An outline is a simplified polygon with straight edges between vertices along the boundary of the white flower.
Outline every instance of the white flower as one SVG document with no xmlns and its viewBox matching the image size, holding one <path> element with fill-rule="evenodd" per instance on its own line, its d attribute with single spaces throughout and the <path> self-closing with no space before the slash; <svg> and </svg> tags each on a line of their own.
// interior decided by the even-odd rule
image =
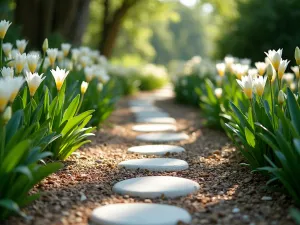
<svg viewBox="0 0 300 225">
<path fill-rule="evenodd" d="M 101 92 L 103 88 L 103 84 L 102 83 L 98 83 L 97 85 L 97 89 L 100 93 Z"/>
<path fill-rule="evenodd" d="M 74 49 L 71 50 L 72 60 L 77 61 L 79 56 L 80 52 L 79 50 L 74 48 Z"/>
<path fill-rule="evenodd" d="M 278 49 L 277 51 L 273 50 L 269 50 L 267 54 L 265 51 L 265 53 L 269 59 L 273 66 L 275 70 L 278 70 L 280 63 L 282 55 L 282 49 Z"/>
<path fill-rule="evenodd" d="M 253 77 L 253 79 L 257 77 L 258 75 L 258 70 L 254 68 L 248 70 L 248 74 Z"/>
<path fill-rule="evenodd" d="M 90 57 L 85 55 L 83 56 L 81 56 L 79 61 L 80 61 L 81 66 L 84 68 L 88 65 L 90 64 Z"/>
<path fill-rule="evenodd" d="M 252 99 L 253 85 L 253 81 L 251 76 L 249 75 L 247 76 L 243 76 L 241 80 L 237 79 L 236 79 L 238 83 L 247 97 L 250 99 Z"/>
<path fill-rule="evenodd" d="M 71 44 L 67 43 L 62 43 L 61 46 L 62 52 L 63 50 L 63 55 L 66 57 L 69 53 L 71 46 Z"/>
<path fill-rule="evenodd" d="M 23 77 L 8 77 L 4 78 L 5 82 L 6 80 L 7 88 L 10 88 L 11 94 L 9 98 L 9 101 L 12 103 L 17 95 L 19 91 L 19 90 L 23 84 L 25 80 L 24 79 Z"/>
<path fill-rule="evenodd" d="M 89 47 L 82 46 L 81 48 L 80 46 L 80 52 L 82 56 L 87 56 L 90 52 L 91 51 Z"/>
<path fill-rule="evenodd" d="M 58 50 L 57 55 L 57 60 L 58 62 L 62 62 L 64 58 L 64 53 L 63 52 Z"/>
<path fill-rule="evenodd" d="M 5 20 L 1 20 L 0 23 L 0 39 L 4 39 L 5 36 L 8 29 L 11 24 L 11 22 Z"/>
<path fill-rule="evenodd" d="M 234 57 L 230 56 L 226 56 L 224 59 L 226 66 L 226 67 L 230 69 L 233 64 L 235 60 Z"/>
<path fill-rule="evenodd" d="M 218 99 L 220 99 L 222 95 L 223 91 L 222 88 L 216 88 L 214 91 L 215 94 Z"/>
<path fill-rule="evenodd" d="M 284 103 L 286 98 L 286 95 L 281 89 L 278 94 L 278 102 L 280 105 Z"/>
<path fill-rule="evenodd" d="M 265 85 L 267 80 L 267 76 L 263 77 L 264 76 L 258 76 L 260 77 L 256 77 L 253 82 L 254 82 L 254 89 L 257 95 L 262 96 L 264 91 Z"/>
<path fill-rule="evenodd" d="M 1 71 L 2 76 L 5 77 L 11 77 L 11 79 L 14 75 L 14 69 L 9 67 L 3 67 Z"/>
<path fill-rule="evenodd" d="M 232 70 L 234 74 L 235 74 L 238 79 L 241 79 L 243 75 L 244 76 L 246 75 L 249 68 L 249 66 L 247 65 L 237 64 L 233 64 L 232 66 Z"/>
<path fill-rule="evenodd" d="M 247 58 L 243 58 L 245 59 L 240 59 L 239 63 L 240 61 L 240 64 L 249 66 L 251 64 L 251 60 Z"/>
<path fill-rule="evenodd" d="M 9 57 L 10 54 L 13 46 L 12 45 L 11 43 L 3 43 L 2 48 L 4 53 L 6 57 Z"/>
<path fill-rule="evenodd" d="M 46 51 L 49 58 L 50 64 L 52 66 L 54 66 L 55 61 L 57 56 L 58 50 L 57 48 L 48 48 L 50 49 L 46 49 L 48 50 Z"/>
<path fill-rule="evenodd" d="M 223 77 L 225 73 L 226 66 L 225 63 L 217 63 L 216 66 L 217 71 L 219 75 L 219 76 Z"/>
<path fill-rule="evenodd" d="M 85 93 L 87 89 L 89 84 L 87 82 L 83 81 L 81 85 L 81 89 L 79 90 L 81 90 L 81 94 L 85 94 Z"/>
<path fill-rule="evenodd" d="M 27 60 L 28 68 L 32 74 L 33 73 L 34 73 L 37 67 L 38 62 L 39 58 L 39 55 L 34 53 L 31 53 L 27 55 Z"/>
<path fill-rule="evenodd" d="M 101 55 L 98 59 L 99 64 L 101 64 L 103 66 L 107 65 L 107 58 L 105 56 Z"/>
<path fill-rule="evenodd" d="M 17 53 L 15 57 L 14 63 L 15 63 L 16 74 L 20 74 L 22 71 L 26 63 L 26 53 L 20 54 L 21 53 Z"/>
<path fill-rule="evenodd" d="M 280 60 L 280 62 L 278 70 L 278 78 L 281 79 L 282 79 L 284 73 L 289 63 L 289 61 L 285 60 Z"/>
<path fill-rule="evenodd" d="M 295 66 L 291 67 L 292 70 L 295 74 L 296 78 L 298 78 L 300 73 L 299 72 L 299 67 L 298 66 Z"/>
<path fill-rule="evenodd" d="M 105 83 L 110 79 L 110 78 L 107 73 L 105 69 L 101 67 L 98 66 L 94 68 L 94 73 L 96 77 L 97 77 L 100 82 Z"/>
<path fill-rule="evenodd" d="M 296 83 L 292 82 L 294 83 L 289 84 L 291 85 L 289 86 L 292 91 L 295 91 L 296 89 Z"/>
<path fill-rule="evenodd" d="M 283 75 L 283 79 L 290 85 L 292 82 L 293 84 L 294 78 L 294 74 L 292 73 L 286 73 Z"/>
<path fill-rule="evenodd" d="M 45 72 L 48 68 L 50 65 L 50 61 L 49 57 L 45 57 L 45 60 L 43 66 L 43 71 Z"/>
<path fill-rule="evenodd" d="M 41 83 L 46 77 L 43 77 L 43 74 L 39 75 L 37 74 L 39 73 L 26 72 L 26 78 L 25 76 L 29 89 L 31 98 L 33 95 L 34 97 L 34 95 L 36 91 L 40 85 Z"/>
<path fill-rule="evenodd" d="M 23 39 L 24 40 L 18 40 L 16 41 L 16 45 L 18 49 L 21 54 L 24 53 L 25 50 L 28 43 L 28 41 L 27 41 Z"/>
<path fill-rule="evenodd" d="M 69 71 L 65 71 L 65 69 L 61 69 L 58 67 L 56 67 L 56 70 L 52 69 L 53 70 L 50 70 L 55 80 L 57 89 L 59 92 L 63 84 L 65 79 L 69 73 Z"/>
<path fill-rule="evenodd" d="M 261 76 L 263 76 L 266 70 L 267 66 L 268 65 L 264 62 L 256 62 L 255 65 L 258 71 L 258 74 Z"/>
<path fill-rule="evenodd" d="M 85 77 L 87 82 L 90 82 L 94 77 L 94 68 L 92 67 L 86 67 L 85 69 L 84 67 L 84 71 Z"/>
<path fill-rule="evenodd" d="M 6 79 L 0 79 L 0 113 L 2 113 L 6 107 L 7 104 L 9 100 L 12 93 L 12 91 L 10 87 L 9 87 L 7 82 Z"/>
</svg>

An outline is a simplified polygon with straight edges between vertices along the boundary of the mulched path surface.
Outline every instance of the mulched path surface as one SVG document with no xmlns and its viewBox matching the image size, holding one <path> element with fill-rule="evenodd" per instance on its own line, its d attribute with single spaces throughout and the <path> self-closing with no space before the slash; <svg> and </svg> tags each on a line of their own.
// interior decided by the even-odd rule
<svg viewBox="0 0 300 225">
<path fill-rule="evenodd" d="M 110 118 L 108 124 L 98 132 L 90 144 L 79 150 L 64 162 L 65 166 L 62 170 L 46 179 L 34 189 L 43 192 L 43 196 L 23 210 L 31 217 L 27 221 L 16 217 L 11 217 L 5 224 L 14 225 L 25 224 L 44 225 L 53 224 L 57 225 L 72 224 L 87 224 L 89 216 L 94 208 L 103 205 L 115 203 L 133 202 L 162 203 L 174 205 L 187 209 L 193 216 L 193 224 L 234 224 L 239 225 L 243 224 L 260 225 L 285 225 L 296 224 L 288 217 L 288 210 L 292 205 L 292 201 L 281 193 L 272 192 L 266 189 L 266 178 L 257 174 L 252 174 L 248 168 L 240 165 L 243 159 L 231 144 L 224 133 L 203 127 L 199 109 L 177 104 L 171 99 L 157 101 L 156 105 L 164 110 L 177 120 L 178 131 L 182 131 L 190 135 L 190 140 L 174 143 L 187 149 L 186 153 L 171 156 L 188 161 L 190 169 L 178 172 L 169 172 L 127 171 L 123 169 L 118 169 L 117 164 L 124 160 L 129 159 L 144 158 L 138 154 L 126 154 L 127 147 L 144 144 L 135 140 L 135 136 L 140 133 L 132 131 L 131 127 L 135 124 L 133 115 L 128 109 L 128 98 L 120 101 L 117 109 Z M 200 191 L 190 196 L 171 200 L 166 199 L 144 200 L 127 196 L 122 197 L 113 193 L 110 188 L 117 182 L 129 178 L 149 175 L 165 175 L 185 177 L 194 180 L 200 184 Z"/>
</svg>

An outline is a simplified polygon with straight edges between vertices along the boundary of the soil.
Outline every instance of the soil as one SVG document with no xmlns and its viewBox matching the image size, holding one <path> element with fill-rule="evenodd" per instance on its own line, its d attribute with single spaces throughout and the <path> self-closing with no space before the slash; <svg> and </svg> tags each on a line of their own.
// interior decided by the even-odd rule
<svg viewBox="0 0 300 225">
<path fill-rule="evenodd" d="M 126 154 L 127 147 L 144 144 L 135 140 L 135 136 L 140 133 L 130 130 L 134 122 L 134 115 L 129 111 L 128 104 L 129 98 L 124 98 L 119 103 L 116 110 L 102 129 L 97 132 L 91 143 L 80 149 L 64 162 L 65 166 L 61 171 L 47 178 L 32 191 L 43 191 L 42 197 L 23 210 L 30 216 L 27 220 L 17 217 L 12 217 L 3 224 L 16 225 L 23 224 L 44 225 L 87 224 L 89 216 L 94 208 L 105 204 L 132 202 L 162 203 L 180 206 L 190 212 L 193 217 L 192 224 L 224 224 L 239 225 L 243 224 L 260 225 L 290 225 L 295 224 L 288 215 L 292 202 L 290 198 L 281 193 L 270 191 L 266 186 L 267 179 L 261 175 L 251 173 L 248 167 L 241 165 L 243 158 L 236 150 L 223 132 L 210 129 L 204 127 L 199 109 L 183 105 L 176 104 L 172 98 L 158 101 L 156 105 L 161 108 L 177 120 L 178 131 L 182 131 L 190 135 L 190 140 L 174 143 L 185 148 L 185 153 L 171 156 L 185 160 L 189 163 L 189 170 L 174 172 L 127 171 L 117 167 L 118 163 L 127 159 L 133 159 L 147 157 L 134 154 Z M 112 187 L 116 182 L 130 178 L 149 175 L 164 175 L 177 176 L 191 179 L 199 183 L 201 188 L 197 193 L 189 196 L 170 200 L 164 199 L 145 200 L 117 195 L 112 192 Z M 142 95 L 147 96 L 149 92 Z"/>
</svg>

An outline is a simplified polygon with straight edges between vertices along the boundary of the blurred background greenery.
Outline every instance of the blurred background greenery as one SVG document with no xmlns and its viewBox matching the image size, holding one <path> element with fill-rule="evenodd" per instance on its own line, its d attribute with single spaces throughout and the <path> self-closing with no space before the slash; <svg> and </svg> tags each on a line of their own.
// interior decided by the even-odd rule
<svg viewBox="0 0 300 225">
<path fill-rule="evenodd" d="M 29 40 L 29 49 L 39 49 L 45 37 L 49 38 L 51 47 L 59 46 L 61 42 L 69 42 L 76 46 L 82 44 L 98 49 L 115 63 L 131 66 L 147 63 L 167 64 L 172 60 L 187 60 L 196 55 L 200 55 L 205 58 L 221 59 L 227 54 L 242 58 L 246 57 L 255 61 L 262 60 L 264 56 L 263 52 L 273 48 L 284 48 L 284 56 L 292 56 L 296 45 L 300 45 L 300 31 L 297 26 L 300 19 L 300 0 L 295 0 L 62 0 L 0 0 L 0 18 L 11 20 L 13 24 L 8 33 L 5 41 L 14 41 L 23 37 Z"/>
</svg>

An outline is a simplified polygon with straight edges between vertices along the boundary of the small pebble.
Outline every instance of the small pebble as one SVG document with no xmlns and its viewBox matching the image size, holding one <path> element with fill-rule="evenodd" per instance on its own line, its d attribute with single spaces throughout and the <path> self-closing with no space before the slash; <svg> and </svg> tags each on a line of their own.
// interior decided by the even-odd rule
<svg viewBox="0 0 300 225">
<path fill-rule="evenodd" d="M 263 196 L 261 199 L 261 200 L 266 201 L 271 201 L 272 199 L 272 197 L 268 196 Z"/>
<path fill-rule="evenodd" d="M 233 207 L 232 213 L 239 213 L 240 211 L 240 209 L 236 207 L 234 209 Z"/>
</svg>

